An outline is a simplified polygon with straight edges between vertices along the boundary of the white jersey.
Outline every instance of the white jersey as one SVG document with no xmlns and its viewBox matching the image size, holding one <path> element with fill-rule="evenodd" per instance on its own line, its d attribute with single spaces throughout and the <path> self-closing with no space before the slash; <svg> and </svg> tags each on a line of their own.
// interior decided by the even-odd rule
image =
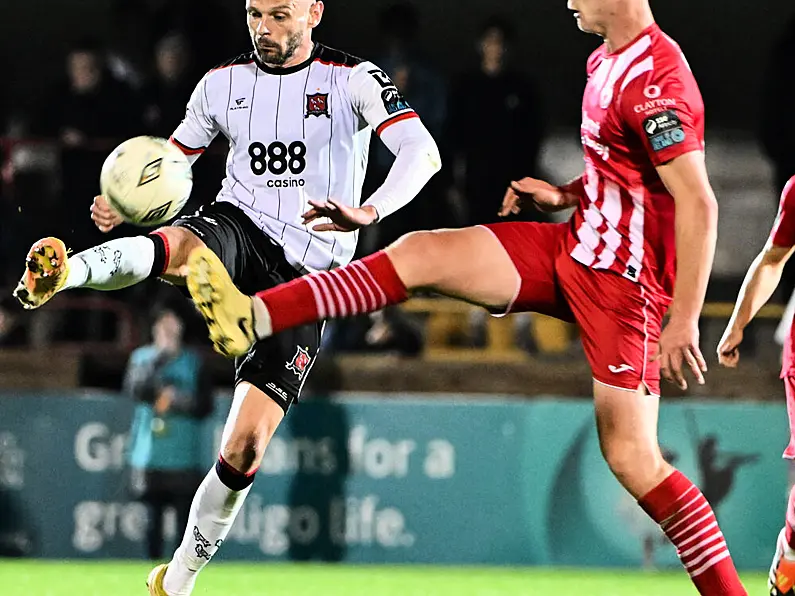
<svg viewBox="0 0 795 596">
<path fill-rule="evenodd" d="M 185 118 L 170 139 L 188 155 L 201 154 L 219 132 L 229 139 L 230 148 L 226 163 L 226 176 L 216 200 L 235 204 L 265 233 L 283 248 L 287 261 L 302 272 L 324 270 L 346 264 L 353 258 L 358 233 L 316 232 L 302 224 L 301 215 L 310 209 L 309 200 L 326 201 L 330 199 L 359 208 L 367 163 L 371 132 L 379 134 L 393 123 L 417 116 L 388 77 L 374 65 L 317 43 L 310 59 L 294 67 L 277 69 L 262 64 L 252 52 L 242 55 L 207 73 L 198 84 L 189 102 Z"/>
</svg>

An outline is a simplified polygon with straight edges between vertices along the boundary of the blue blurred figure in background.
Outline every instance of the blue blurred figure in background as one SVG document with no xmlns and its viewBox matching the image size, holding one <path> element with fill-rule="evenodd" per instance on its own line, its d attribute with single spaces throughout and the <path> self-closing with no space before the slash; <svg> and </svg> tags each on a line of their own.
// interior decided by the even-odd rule
<svg viewBox="0 0 795 596">
<path fill-rule="evenodd" d="M 212 397 L 206 389 L 208 384 L 202 382 L 202 361 L 199 355 L 182 344 L 183 322 L 173 310 L 162 310 L 156 314 L 152 331 L 152 344 L 138 348 L 131 355 L 125 378 L 125 393 L 137 403 L 130 433 L 128 460 L 132 473 L 132 487 L 136 497 L 149 506 L 150 517 L 147 532 L 147 549 L 150 560 L 160 560 L 163 555 L 163 517 L 166 507 L 174 507 L 177 515 L 177 527 L 181 528 L 187 525 L 192 498 L 202 479 L 205 460 L 201 449 L 203 421 L 212 413 Z"/>
</svg>

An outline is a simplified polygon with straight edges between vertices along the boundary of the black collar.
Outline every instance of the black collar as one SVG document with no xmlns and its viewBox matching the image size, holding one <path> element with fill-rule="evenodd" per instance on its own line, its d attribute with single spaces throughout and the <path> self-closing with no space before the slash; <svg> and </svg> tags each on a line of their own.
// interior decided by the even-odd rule
<svg viewBox="0 0 795 596">
<path fill-rule="evenodd" d="M 267 74 L 282 76 L 292 74 L 300 71 L 306 68 L 312 64 L 322 51 L 322 45 L 318 43 L 315 43 L 309 58 L 303 62 L 293 66 L 285 68 L 268 66 L 261 61 L 258 53 L 255 49 L 252 53 L 254 60 L 260 70 Z"/>
</svg>

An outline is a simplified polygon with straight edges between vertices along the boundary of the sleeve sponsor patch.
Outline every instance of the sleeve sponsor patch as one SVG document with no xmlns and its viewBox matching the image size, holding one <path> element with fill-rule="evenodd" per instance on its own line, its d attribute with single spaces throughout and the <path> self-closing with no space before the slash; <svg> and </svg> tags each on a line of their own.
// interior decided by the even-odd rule
<svg viewBox="0 0 795 596">
<path fill-rule="evenodd" d="M 391 115 L 403 110 L 410 109 L 410 106 L 397 88 L 393 87 L 384 90 L 381 95 L 387 114 Z"/>
<path fill-rule="evenodd" d="M 643 128 L 650 143 L 652 148 L 656 152 L 661 151 L 685 141 L 686 135 L 680 119 L 674 110 L 669 110 L 657 113 L 647 118 L 643 122 Z"/>
</svg>

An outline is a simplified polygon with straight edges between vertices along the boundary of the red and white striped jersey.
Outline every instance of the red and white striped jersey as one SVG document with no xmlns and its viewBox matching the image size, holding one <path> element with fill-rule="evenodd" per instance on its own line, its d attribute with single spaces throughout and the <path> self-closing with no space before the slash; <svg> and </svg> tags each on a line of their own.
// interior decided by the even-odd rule
<svg viewBox="0 0 795 596">
<path fill-rule="evenodd" d="M 791 177 L 782 192 L 778 212 L 768 240 L 769 245 L 785 248 L 795 247 L 795 177 Z M 795 376 L 795 320 L 791 323 L 789 332 L 783 346 L 782 365 L 781 377 Z"/>
<path fill-rule="evenodd" d="M 585 194 L 572 218 L 566 247 L 573 258 L 586 266 L 612 271 L 643 285 L 662 301 L 672 298 L 676 266 L 675 252 L 674 203 L 655 168 L 685 153 L 704 150 L 704 106 L 698 86 L 687 62 L 678 45 L 654 24 L 627 46 L 611 54 L 604 45 L 592 54 L 588 62 L 588 80 L 584 95 L 581 133 L 586 168 L 583 179 Z"/>
</svg>

